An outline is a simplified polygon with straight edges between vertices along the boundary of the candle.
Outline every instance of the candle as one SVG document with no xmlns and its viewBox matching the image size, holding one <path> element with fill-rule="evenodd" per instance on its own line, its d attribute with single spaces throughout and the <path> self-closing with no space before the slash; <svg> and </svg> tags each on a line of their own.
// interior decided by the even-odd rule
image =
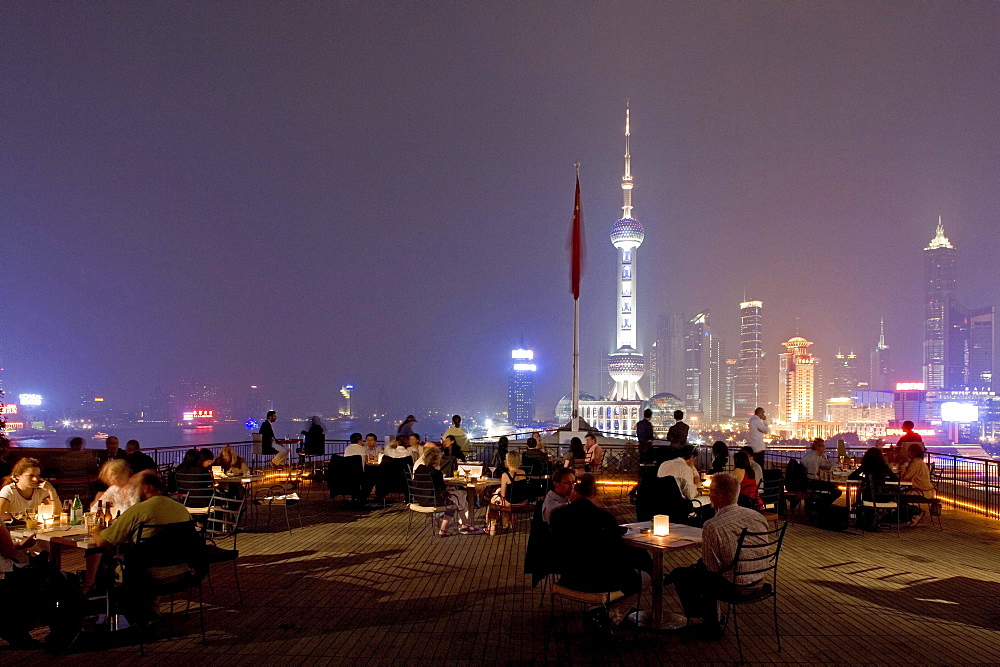
<svg viewBox="0 0 1000 667">
<path fill-rule="evenodd" d="M 659 536 L 664 536 L 669 535 L 669 515 L 654 515 L 653 520 L 653 534 Z"/>
</svg>

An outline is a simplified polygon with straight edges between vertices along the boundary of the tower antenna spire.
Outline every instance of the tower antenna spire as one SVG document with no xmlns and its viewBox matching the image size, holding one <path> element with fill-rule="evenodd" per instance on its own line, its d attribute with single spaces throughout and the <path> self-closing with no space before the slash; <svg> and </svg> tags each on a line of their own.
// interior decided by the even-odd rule
<svg viewBox="0 0 1000 667">
<path fill-rule="evenodd" d="M 625 141 L 624 168 L 624 175 L 622 180 L 623 200 L 623 218 L 632 218 L 631 192 L 633 185 L 633 181 L 630 166 L 630 113 L 629 102 L 627 99 L 626 106 Z"/>
<path fill-rule="evenodd" d="M 878 349 L 886 349 L 884 329 L 884 316 L 880 318 L 880 335 L 878 345 Z"/>
</svg>

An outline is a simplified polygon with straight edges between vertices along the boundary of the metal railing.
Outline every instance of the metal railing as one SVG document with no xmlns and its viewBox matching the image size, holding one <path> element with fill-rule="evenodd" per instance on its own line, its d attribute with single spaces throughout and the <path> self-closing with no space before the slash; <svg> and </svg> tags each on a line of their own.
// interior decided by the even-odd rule
<svg viewBox="0 0 1000 667">
<path fill-rule="evenodd" d="M 208 449 L 217 457 L 224 446 L 231 446 L 237 455 L 242 457 L 252 466 L 262 465 L 272 458 L 274 454 L 253 454 L 253 441 L 235 441 L 208 444 L 195 446 L 175 446 L 144 449 L 142 451 L 154 459 L 157 465 L 179 465 L 187 451 L 191 449 Z M 325 444 L 323 457 L 327 458 L 334 454 L 342 454 L 348 443 L 346 440 L 337 440 L 327 439 Z M 293 450 L 290 454 L 289 460 L 294 461 L 298 455 L 294 451 L 297 446 L 293 445 Z"/>
</svg>

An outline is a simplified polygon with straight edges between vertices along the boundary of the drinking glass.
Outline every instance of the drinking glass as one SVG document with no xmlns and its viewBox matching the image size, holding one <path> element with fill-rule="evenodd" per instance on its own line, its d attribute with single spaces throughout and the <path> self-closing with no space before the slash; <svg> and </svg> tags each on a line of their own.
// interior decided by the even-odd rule
<svg viewBox="0 0 1000 667">
<path fill-rule="evenodd" d="M 85 512 L 84 515 L 84 519 L 85 525 L 88 531 L 89 532 L 98 525 L 98 518 L 96 512 Z"/>
<path fill-rule="evenodd" d="M 34 531 L 38 529 L 37 514 L 36 510 L 29 510 L 25 512 L 25 529 L 28 531 Z"/>
</svg>

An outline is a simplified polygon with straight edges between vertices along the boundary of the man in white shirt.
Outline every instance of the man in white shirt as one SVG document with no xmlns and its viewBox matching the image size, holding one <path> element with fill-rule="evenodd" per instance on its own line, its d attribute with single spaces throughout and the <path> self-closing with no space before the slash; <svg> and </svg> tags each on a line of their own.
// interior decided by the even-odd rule
<svg viewBox="0 0 1000 667">
<path fill-rule="evenodd" d="M 807 501 L 807 511 L 812 506 L 822 506 L 832 504 L 842 493 L 833 482 L 821 479 L 820 471 L 828 471 L 832 468 L 832 464 L 825 456 L 825 441 L 817 436 L 812 442 L 810 450 L 804 454 L 800 462 L 805 470 L 808 480 L 808 487 L 814 496 Z"/>
<path fill-rule="evenodd" d="M 748 421 L 748 434 L 747 443 L 753 450 L 754 454 L 754 458 L 759 465 L 764 466 L 764 454 L 766 447 L 764 436 L 769 433 L 766 414 L 762 407 L 757 407 L 753 415 Z"/>
<path fill-rule="evenodd" d="M 390 440 L 385 450 L 385 455 L 391 458 L 405 458 L 410 457 L 410 454 L 406 447 L 406 443 L 401 443 L 397 440 Z"/>
<path fill-rule="evenodd" d="M 730 473 L 719 473 L 713 476 L 710 493 L 712 506 L 716 511 L 716 516 L 705 523 L 703 529 L 702 558 L 692 566 L 674 569 L 670 575 L 688 619 L 700 618 L 702 622 L 700 630 L 704 638 L 718 640 L 724 635 L 718 616 L 718 599 L 739 593 L 753 592 L 761 583 L 760 574 L 741 574 L 750 569 L 758 569 L 768 564 L 767 560 L 750 560 L 741 567 L 739 573 L 730 568 L 735 558 L 738 539 L 743 529 L 756 533 L 768 531 L 769 527 L 763 516 L 754 510 L 737 505 L 740 483 Z M 744 548 L 743 559 L 761 558 L 768 554 L 762 548 Z"/>
<path fill-rule="evenodd" d="M 700 478 L 694 466 L 697 451 L 693 445 L 685 445 L 680 448 L 678 457 L 664 462 L 659 466 L 657 474 L 660 478 L 670 476 L 674 477 L 683 496 L 689 500 L 695 500 L 700 496 L 699 489 Z"/>
<path fill-rule="evenodd" d="M 362 433 L 352 433 L 350 437 L 350 444 L 345 448 L 343 456 L 345 457 L 354 456 L 361 456 L 364 463 L 366 452 L 366 448 L 362 443 Z"/>
</svg>

